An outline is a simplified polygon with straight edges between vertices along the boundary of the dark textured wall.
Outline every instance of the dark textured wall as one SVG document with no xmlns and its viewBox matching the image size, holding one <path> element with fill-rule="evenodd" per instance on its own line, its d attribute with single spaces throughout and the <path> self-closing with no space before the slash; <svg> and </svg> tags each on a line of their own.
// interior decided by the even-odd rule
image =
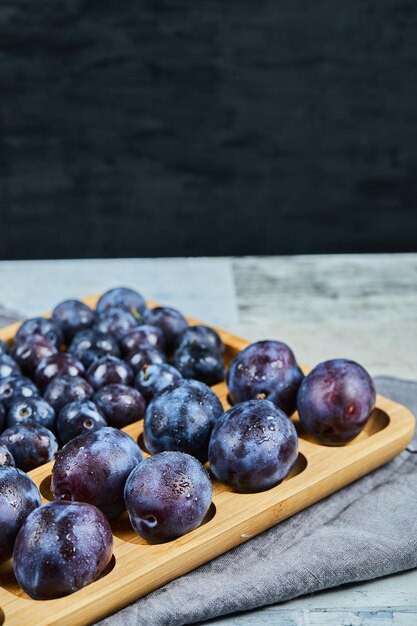
<svg viewBox="0 0 417 626">
<path fill-rule="evenodd" d="M 280 0 L 120 1 L 92 0 L 0 0 L 0 254 L 1 258 L 247 254 L 417 250 L 417 3 L 413 0 Z"/>
</svg>

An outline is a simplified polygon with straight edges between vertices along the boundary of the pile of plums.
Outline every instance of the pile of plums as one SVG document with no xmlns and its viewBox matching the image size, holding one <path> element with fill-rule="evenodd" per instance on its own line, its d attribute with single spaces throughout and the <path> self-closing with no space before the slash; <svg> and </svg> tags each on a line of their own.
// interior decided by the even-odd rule
<svg viewBox="0 0 417 626">
<path fill-rule="evenodd" d="M 150 543 L 172 540 L 200 526 L 210 510 L 213 486 L 204 464 L 208 462 L 211 476 L 240 492 L 256 492 L 272 488 L 288 476 L 298 457 L 298 436 L 291 416 L 297 409 L 303 429 L 324 445 L 343 445 L 357 436 L 364 426 L 375 404 L 375 391 L 371 378 L 359 364 L 342 359 L 321 363 L 305 377 L 288 345 L 278 341 L 261 341 L 248 346 L 234 358 L 225 374 L 225 347 L 219 333 L 204 325 L 191 326 L 180 312 L 170 307 L 148 308 L 143 297 L 134 290 L 122 287 L 103 293 L 94 311 L 79 300 L 67 300 L 57 305 L 50 319 L 40 317 L 23 321 L 10 347 L 0 341 L 0 560 L 13 556 L 13 566 L 18 583 L 34 599 L 50 599 L 70 594 L 97 579 L 104 572 L 112 556 L 113 537 L 109 521 L 127 510 L 133 529 Z M 42 506 L 39 491 L 30 476 L 25 473 L 55 458 L 50 488 L 55 501 Z M 145 459 L 137 442 L 120 429 L 144 417 L 143 442 L 149 456 Z M 226 378 L 231 408 L 225 412 L 212 387 Z"/>
</svg>

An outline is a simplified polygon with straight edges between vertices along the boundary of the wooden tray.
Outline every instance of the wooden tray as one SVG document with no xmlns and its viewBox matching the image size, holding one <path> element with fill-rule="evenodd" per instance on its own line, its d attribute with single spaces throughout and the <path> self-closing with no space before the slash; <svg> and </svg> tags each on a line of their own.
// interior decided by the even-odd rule
<svg viewBox="0 0 417 626">
<path fill-rule="evenodd" d="M 133 532 L 126 513 L 112 523 L 114 538 L 114 556 L 106 572 L 100 579 L 70 596 L 50 601 L 33 601 L 21 590 L 13 576 L 11 558 L 0 566 L 0 624 L 7 626 L 45 625 L 73 626 L 92 623 L 112 613 L 170 581 L 188 572 L 332 493 L 390 460 L 403 450 L 412 438 L 414 427 L 414 417 L 404 406 L 378 395 L 376 406 L 363 432 L 351 443 L 343 447 L 332 448 L 317 444 L 302 432 L 296 415 L 292 416 L 299 432 L 299 458 L 290 476 L 278 486 L 259 494 L 241 494 L 220 483 L 214 482 L 213 504 L 203 525 L 185 536 L 165 544 L 150 545 Z M 40 489 L 44 502 L 52 499 L 49 491 L 50 477 L 53 461 L 29 473 Z M 227 347 L 226 363 L 249 342 L 216 328 Z M 123 429 L 141 443 L 143 420 Z M 0 330 L 0 339 L 12 341 L 19 323 Z M 225 407 L 229 407 L 225 382 L 213 387 Z M 98 297 L 89 297 L 84 302 L 94 307 Z M 190 317 L 190 323 L 199 323 Z"/>
</svg>

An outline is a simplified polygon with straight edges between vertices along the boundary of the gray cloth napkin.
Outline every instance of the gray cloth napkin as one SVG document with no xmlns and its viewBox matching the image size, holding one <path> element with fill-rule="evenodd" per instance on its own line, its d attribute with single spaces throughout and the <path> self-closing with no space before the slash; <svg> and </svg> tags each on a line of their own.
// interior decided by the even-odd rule
<svg viewBox="0 0 417 626">
<path fill-rule="evenodd" d="M 115 614 L 99 622 L 99 626 L 179 625 L 202 621 L 222 615 L 277 603 L 305 594 L 348 583 L 372 579 L 417 566 L 417 441 L 415 437 L 408 449 L 383 467 L 236 548 L 150 594 Z M 417 383 L 385 377 L 375 379 L 379 392 L 407 406 L 417 416 Z"/>
</svg>

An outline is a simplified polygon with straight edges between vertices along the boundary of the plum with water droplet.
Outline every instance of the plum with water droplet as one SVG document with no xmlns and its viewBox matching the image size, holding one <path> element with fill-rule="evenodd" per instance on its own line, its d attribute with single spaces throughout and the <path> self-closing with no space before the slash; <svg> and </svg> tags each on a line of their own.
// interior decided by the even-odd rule
<svg viewBox="0 0 417 626">
<path fill-rule="evenodd" d="M 19 531 L 14 547 L 13 558 L 14 573 L 19 584 L 30 597 L 36 600 L 48 600 L 68 595 L 88 585 L 101 575 L 111 560 L 113 547 L 113 535 L 108 521 L 101 511 L 89 504 L 81 503 L 53 502 L 35 510 L 29 515 Z"/>
<path fill-rule="evenodd" d="M 91 327 L 95 319 L 95 313 L 84 303 L 76 299 L 69 299 L 61 302 L 54 308 L 52 315 L 52 320 L 61 331 L 64 339 L 67 344 L 78 333 Z"/>
<path fill-rule="evenodd" d="M 227 376 L 227 382 L 230 398 L 233 404 L 253 399 L 265 399 L 271 401 L 289 416 L 295 411 L 297 391 L 304 376 L 291 349 L 284 343 L 278 341 L 268 340 L 253 343 L 240 352 L 231 363 Z"/>
<path fill-rule="evenodd" d="M 323 444 L 330 445 L 342 445 L 354 439 L 363 429 L 375 405 L 376 395 L 374 384 L 371 378 L 364 368 L 357 363 L 346 359 L 334 359 L 319 364 L 307 375 L 302 383 L 298 392 L 297 405 L 300 421 L 305 430 Z"/>
<path fill-rule="evenodd" d="M 240 492 L 257 492 L 266 490 L 278 484 L 289 474 L 297 459 L 298 453 L 298 436 L 293 423 L 282 410 L 278 409 L 272 402 L 265 400 L 253 400 L 240 403 L 230 409 L 216 422 L 210 439 L 209 454 L 210 468 L 213 475 L 219 481 L 229 485 Z"/>
<path fill-rule="evenodd" d="M 12 350 L 12 356 L 21 368 L 22 372 L 28 376 L 33 377 L 37 367 L 42 360 L 53 355 L 59 353 L 54 343 L 47 338 L 41 335 L 34 335 L 32 336 L 28 336 L 16 342 Z"/>
<path fill-rule="evenodd" d="M 80 435 L 66 444 L 58 453 L 52 472 L 51 491 L 56 500 L 87 502 L 96 506 L 110 518 L 117 517 L 125 508 L 123 494 L 125 483 L 130 473 L 143 459 L 142 453 L 136 442 L 125 432 L 109 427 L 104 427 L 96 431 Z"/>
<path fill-rule="evenodd" d="M 146 324 L 158 327 L 162 332 L 164 339 L 164 348 L 167 354 L 172 354 L 179 339 L 179 338 L 188 326 L 188 322 L 178 310 L 171 307 L 155 307 L 155 308 L 147 310 L 144 315 L 144 322 Z"/>
<path fill-rule="evenodd" d="M 28 378 L 18 375 L 14 375 L 1 380 L 0 381 L 0 403 L 8 410 L 13 403 L 18 399 L 26 399 L 40 396 L 39 395 L 39 391 L 35 384 Z"/>
<path fill-rule="evenodd" d="M 107 421 L 94 402 L 87 400 L 76 400 L 64 406 L 59 413 L 56 426 L 60 442 L 64 444 L 81 434 L 94 431 L 107 426 Z"/>
<path fill-rule="evenodd" d="M 136 318 L 140 320 L 147 307 L 145 300 L 141 294 L 130 288 L 122 287 L 118 287 L 109 290 L 102 294 L 97 303 L 96 309 L 98 313 L 102 313 L 114 308 L 121 308 L 129 312 Z"/>
<path fill-rule="evenodd" d="M 49 383 L 57 376 L 83 376 L 85 372 L 84 366 L 72 354 L 59 352 L 48 357 L 42 360 L 36 368 L 34 378 L 37 385 L 41 390 L 45 390 Z"/>
<path fill-rule="evenodd" d="M 211 431 L 215 423 L 223 412 L 222 406 L 219 399 L 209 387 L 203 383 L 193 380 L 180 380 L 155 396 L 148 406 L 144 421 L 144 442 L 147 449 L 151 454 L 164 451 L 181 451 L 192 455 L 204 463 L 208 456 L 208 447 Z"/>
<path fill-rule="evenodd" d="M 52 320 L 42 317 L 36 317 L 25 320 L 17 331 L 15 339 L 17 343 L 31 336 L 40 335 L 44 337 L 59 349 L 63 341 L 63 336 L 61 331 Z"/>
<path fill-rule="evenodd" d="M 135 379 L 135 385 L 147 402 L 150 402 L 156 394 L 162 391 L 172 384 L 181 380 L 182 376 L 173 366 L 166 363 L 155 363 L 151 364 L 146 364 L 142 366 Z"/>
<path fill-rule="evenodd" d="M 41 498 L 38 490 L 35 484 L 29 476 L 19 469 L 8 466 L 2 466 L 0 469 L 0 561 L 9 557 L 12 553 L 15 540 L 19 530 L 29 514 L 35 509 L 41 505 Z"/>
<path fill-rule="evenodd" d="M 8 427 L 29 422 L 33 424 L 38 424 L 48 429 L 54 431 L 56 419 L 54 410 L 44 399 L 37 397 L 32 397 L 30 398 L 19 398 L 10 406 L 7 417 L 7 423 Z"/>
<path fill-rule="evenodd" d="M 125 485 L 124 497 L 131 523 L 136 533 L 152 543 L 171 540 L 183 535 L 200 526 L 209 509 L 212 498 L 212 485 L 206 470 L 196 458 L 182 452 L 162 452 L 146 459 L 132 471 Z"/>
<path fill-rule="evenodd" d="M 57 414 L 66 405 L 77 400 L 82 401 L 92 398 L 94 391 L 90 384 L 84 379 L 79 376 L 56 376 L 48 385 L 44 393 L 44 398 L 54 409 Z"/>
<path fill-rule="evenodd" d="M 94 401 L 99 409 L 105 417 L 109 425 L 116 428 L 122 428 L 130 424 L 143 418 L 145 413 L 146 405 L 144 398 L 137 389 L 120 384 L 113 384 L 101 388 L 96 393 L 94 397 Z"/>
<path fill-rule="evenodd" d="M 145 346 L 141 348 L 137 348 L 131 353 L 126 357 L 126 361 L 130 366 L 135 373 L 138 373 L 145 365 L 156 364 L 161 364 L 166 362 L 166 358 L 164 353 L 157 349 L 150 346 Z"/>
<path fill-rule="evenodd" d="M 53 433 L 48 429 L 40 425 L 25 422 L 11 427 L 5 430 L 0 437 L 0 443 L 3 443 L 9 449 L 13 456 L 16 466 L 26 472 L 42 465 L 53 459 L 58 449 L 57 441 Z"/>
<path fill-rule="evenodd" d="M 137 327 L 139 323 L 136 317 L 126 310 L 121 308 L 111 308 L 113 309 L 106 310 L 98 315 L 93 329 L 100 333 L 114 335 L 119 341 L 128 333 L 133 329 Z"/>
<path fill-rule="evenodd" d="M 129 364 L 116 357 L 106 356 L 98 360 L 91 365 L 87 371 L 87 379 L 91 386 L 96 390 L 102 387 L 112 384 L 120 384 L 129 385 L 133 382 L 134 374 L 132 369 Z"/>
<path fill-rule="evenodd" d="M 138 349 L 145 347 L 155 348 L 161 351 L 164 349 L 164 340 L 162 331 L 158 327 L 149 325 L 143 325 L 129 331 L 121 340 L 120 345 L 125 355 L 127 355 Z"/>
</svg>

